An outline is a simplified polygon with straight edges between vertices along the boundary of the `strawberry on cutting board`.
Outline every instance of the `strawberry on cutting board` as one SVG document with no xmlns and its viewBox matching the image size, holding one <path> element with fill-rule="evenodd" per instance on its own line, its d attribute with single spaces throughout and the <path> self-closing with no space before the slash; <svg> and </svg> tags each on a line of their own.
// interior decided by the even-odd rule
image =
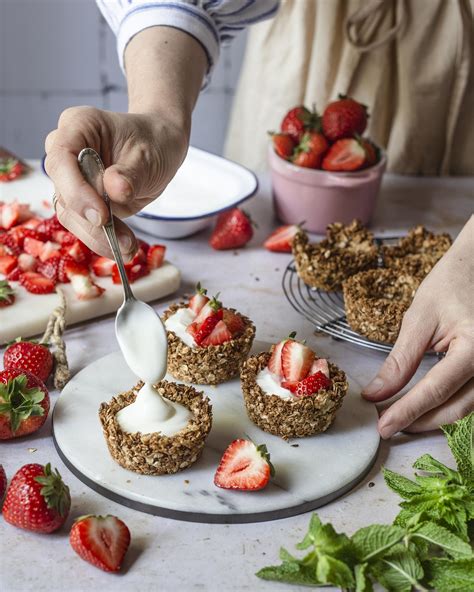
<svg viewBox="0 0 474 592">
<path fill-rule="evenodd" d="M 38 378 L 43 382 L 46 382 L 51 372 L 53 364 L 53 357 L 46 344 L 39 343 L 32 341 L 23 341 L 20 337 L 17 340 L 6 348 L 3 358 L 5 370 L 26 370 Z"/>
<path fill-rule="evenodd" d="M 113 515 L 101 516 L 88 515 L 78 518 L 74 523 L 70 532 L 70 543 L 75 552 L 84 560 L 107 572 L 119 572 L 129 546 L 131 538 L 129 529 L 123 521 Z"/>
<path fill-rule="evenodd" d="M 45 423 L 50 407 L 50 402 L 48 390 L 42 381 L 27 371 L 14 369 L 0 371 L 0 441 L 28 435 L 37 431 Z"/>
<path fill-rule="evenodd" d="M 215 474 L 214 481 L 215 485 L 222 488 L 249 491 L 254 491 L 262 489 L 267 485 L 270 479 L 275 473 L 274 468 L 270 461 L 270 457 L 265 444 L 257 446 L 251 441 L 243 439 L 237 439 L 232 442 L 225 451 Z"/>
<path fill-rule="evenodd" d="M 219 214 L 216 224 L 209 241 L 211 246 L 217 250 L 233 249 L 242 247 L 250 241 L 253 235 L 253 230 L 251 220 L 248 215 L 238 208 L 234 208 Z"/>
<path fill-rule="evenodd" d="M 2 511 L 4 519 L 9 523 L 20 528 L 40 533 L 50 533 L 60 528 L 66 520 L 70 510 L 71 500 L 68 486 L 63 481 L 57 469 L 53 471 L 49 463 L 44 466 L 37 464 L 26 464 L 14 475 L 8 488 Z"/>
</svg>

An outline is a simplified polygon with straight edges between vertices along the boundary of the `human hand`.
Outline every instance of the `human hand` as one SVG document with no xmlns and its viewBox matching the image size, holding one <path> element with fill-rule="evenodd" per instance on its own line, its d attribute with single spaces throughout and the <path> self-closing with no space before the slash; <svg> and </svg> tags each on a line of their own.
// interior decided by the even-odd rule
<svg viewBox="0 0 474 592">
<path fill-rule="evenodd" d="M 84 179 L 78 166 L 77 157 L 82 148 L 91 147 L 99 153 L 105 165 L 104 188 L 110 198 L 115 220 L 115 226 L 122 253 L 129 260 L 137 249 L 135 235 L 121 219 L 139 211 L 159 195 L 173 177 L 185 157 L 188 144 L 188 136 L 167 114 L 117 113 L 86 107 L 74 107 L 64 111 L 59 119 L 58 128 L 50 133 L 46 140 L 46 170 L 53 182 L 58 200 L 56 208 L 60 222 L 99 255 L 113 257 L 101 226 L 108 220 L 108 211 L 102 198 Z"/>
<path fill-rule="evenodd" d="M 446 352 L 446 356 L 440 361 L 415 385 L 404 395 L 387 409 L 380 418 L 378 426 L 382 438 L 387 439 L 399 431 L 421 432 L 438 428 L 441 424 L 453 422 L 474 410 L 474 217 L 471 218 L 453 245 L 421 284 L 410 307 L 404 316 L 399 336 L 392 351 L 375 377 L 362 393 L 365 398 L 374 402 L 385 400 L 399 392 L 410 380 L 416 371 L 426 350 L 432 349 L 437 352 Z"/>
</svg>

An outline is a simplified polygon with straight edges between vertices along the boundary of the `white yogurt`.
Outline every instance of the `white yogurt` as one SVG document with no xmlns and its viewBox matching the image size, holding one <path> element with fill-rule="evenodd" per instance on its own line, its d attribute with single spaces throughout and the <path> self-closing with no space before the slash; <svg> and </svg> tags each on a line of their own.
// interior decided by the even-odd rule
<svg viewBox="0 0 474 592">
<path fill-rule="evenodd" d="M 167 337 L 165 328 L 152 308 L 140 301 L 133 301 L 117 316 L 116 325 L 116 335 L 123 355 L 127 364 L 134 374 L 145 383 L 138 393 L 135 402 L 127 406 L 117 413 L 116 418 L 122 430 L 128 433 L 140 432 L 144 434 L 158 432 L 168 436 L 174 435 L 185 427 L 192 417 L 192 413 L 183 405 L 165 400 L 152 385 L 163 379 L 166 374 L 167 366 Z"/>
<path fill-rule="evenodd" d="M 166 329 L 176 334 L 184 343 L 190 347 L 196 347 L 196 344 L 192 335 L 186 332 L 186 328 L 194 321 L 197 315 L 194 311 L 189 308 L 180 308 L 172 315 L 166 319 L 165 324 Z"/>
<path fill-rule="evenodd" d="M 283 388 L 280 383 L 279 377 L 271 372 L 268 368 L 264 368 L 257 374 L 256 381 L 257 383 L 265 393 L 270 395 L 274 394 L 284 399 L 294 398 L 294 396 L 289 389 Z"/>
</svg>

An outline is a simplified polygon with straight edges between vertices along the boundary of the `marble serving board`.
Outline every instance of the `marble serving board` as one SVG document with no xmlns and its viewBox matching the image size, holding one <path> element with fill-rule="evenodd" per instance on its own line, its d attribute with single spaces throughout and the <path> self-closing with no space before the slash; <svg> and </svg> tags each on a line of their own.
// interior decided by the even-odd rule
<svg viewBox="0 0 474 592">
<path fill-rule="evenodd" d="M 147 476 L 136 474 L 120 467 L 109 454 L 98 417 L 99 403 L 133 386 L 137 381 L 125 364 L 120 352 L 115 352 L 96 361 L 77 374 L 62 391 L 53 411 L 53 436 L 57 450 L 64 462 L 79 479 L 101 494 L 122 504 L 144 512 L 187 521 L 222 523 L 239 523 L 278 519 L 312 510 L 346 493 L 368 473 L 376 457 L 379 444 L 376 408 L 360 398 L 360 387 L 353 379 L 349 379 L 350 389 L 333 425 L 327 432 L 313 437 L 285 441 L 260 430 L 247 417 L 238 379 L 214 387 L 198 386 L 211 400 L 213 411 L 213 425 L 201 458 L 191 467 L 175 475 Z M 265 489 L 257 492 L 243 492 L 220 489 L 213 484 L 214 474 L 224 450 L 233 439 L 249 437 L 258 444 L 266 443 L 276 470 L 276 476 Z M 253 351 L 267 351 L 270 344 L 256 343 Z"/>
<path fill-rule="evenodd" d="M 29 293 L 16 282 L 12 283 L 16 298 L 14 305 L 0 309 L 0 346 L 18 336 L 28 337 L 44 333 L 49 315 L 59 303 L 58 294 L 34 295 Z M 51 198 L 53 191 L 53 184 L 41 169 L 39 162 L 32 161 L 32 170 L 22 178 L 11 183 L 0 183 L 0 201 L 7 202 L 17 200 L 22 203 L 29 203 L 33 212 L 42 217 L 50 217 L 53 213 Z M 123 301 L 122 285 L 113 285 L 111 278 L 96 278 L 96 283 L 107 289 L 100 297 L 92 300 L 81 301 L 75 296 L 71 286 L 67 284 L 59 284 L 66 296 L 68 308 L 67 321 L 68 325 L 102 316 L 116 311 Z M 149 275 L 136 281 L 132 286 L 136 297 L 148 302 L 161 298 L 176 291 L 180 283 L 180 271 L 170 263 L 166 262 L 162 267 L 154 271 Z M 0 274 L 0 280 L 4 275 Z"/>
</svg>

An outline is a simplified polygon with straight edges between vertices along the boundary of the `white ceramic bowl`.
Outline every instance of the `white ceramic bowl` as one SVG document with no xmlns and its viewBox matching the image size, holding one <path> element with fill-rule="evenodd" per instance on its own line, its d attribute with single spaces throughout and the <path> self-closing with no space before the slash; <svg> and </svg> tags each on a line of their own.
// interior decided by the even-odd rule
<svg viewBox="0 0 474 592">
<path fill-rule="evenodd" d="M 137 214 L 126 220 L 131 226 L 155 237 L 171 239 L 183 238 L 201 230 L 210 224 L 218 213 L 235 206 L 254 195 L 258 188 L 256 176 L 250 171 L 242 166 L 223 158 L 196 148 L 190 147 L 186 158 L 176 175 L 161 196 Z"/>
</svg>

